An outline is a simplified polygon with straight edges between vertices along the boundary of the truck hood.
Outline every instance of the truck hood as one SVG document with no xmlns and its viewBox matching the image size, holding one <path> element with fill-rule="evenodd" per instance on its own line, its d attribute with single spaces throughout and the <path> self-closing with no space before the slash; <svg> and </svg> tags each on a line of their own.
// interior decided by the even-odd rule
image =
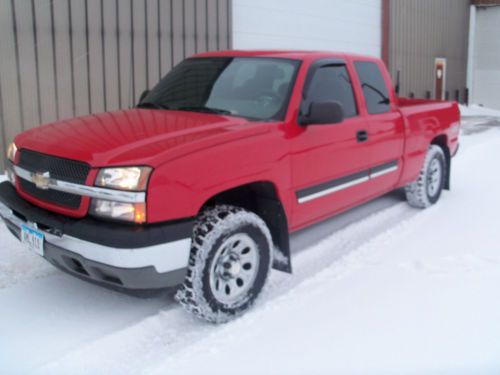
<svg viewBox="0 0 500 375">
<path fill-rule="evenodd" d="M 114 165 L 149 165 L 155 167 L 169 160 L 197 150 L 197 149 L 240 138 L 259 134 L 268 130 L 266 123 L 258 123 L 235 117 L 182 111 L 139 109 L 132 109 L 91 115 L 47 124 L 27 131 L 17 136 L 15 142 L 18 147 L 64 158 L 83 161 L 94 167 L 100 167 Z"/>
</svg>

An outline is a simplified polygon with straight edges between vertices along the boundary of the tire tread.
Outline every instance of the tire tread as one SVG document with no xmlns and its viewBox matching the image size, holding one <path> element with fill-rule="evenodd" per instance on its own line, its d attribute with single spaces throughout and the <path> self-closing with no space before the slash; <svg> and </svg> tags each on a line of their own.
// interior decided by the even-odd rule
<svg viewBox="0 0 500 375">
<path fill-rule="evenodd" d="M 428 207 L 433 204 L 429 199 L 427 194 L 426 177 L 427 171 L 429 166 L 431 162 L 437 155 L 441 155 L 443 161 L 445 160 L 445 156 L 443 151 L 440 146 L 435 145 L 431 145 L 427 153 L 425 158 L 424 163 L 416 180 L 405 187 L 406 198 L 410 206 L 423 209 Z M 445 173 L 446 169 L 443 165 L 443 173 Z"/>
<path fill-rule="evenodd" d="M 255 222 L 263 231 L 268 240 L 269 244 L 272 244 L 270 233 L 262 219 L 256 215 L 241 208 L 229 205 L 220 205 L 204 210 L 198 217 L 193 233 L 192 246 L 188 263 L 188 269 L 185 281 L 176 293 L 175 298 L 181 305 L 184 309 L 202 319 L 214 323 L 224 323 L 242 314 L 243 311 L 232 315 L 221 311 L 215 311 L 210 305 L 204 296 L 201 276 L 208 260 L 209 252 L 208 248 L 214 229 L 218 227 L 225 221 L 244 216 L 250 220 Z"/>
</svg>

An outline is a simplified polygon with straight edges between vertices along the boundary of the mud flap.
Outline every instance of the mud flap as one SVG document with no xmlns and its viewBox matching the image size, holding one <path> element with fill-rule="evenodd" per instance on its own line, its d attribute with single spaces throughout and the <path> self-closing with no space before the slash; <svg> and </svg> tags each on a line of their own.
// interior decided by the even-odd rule
<svg viewBox="0 0 500 375">
<path fill-rule="evenodd" d="M 273 266 L 272 264 L 273 269 L 288 273 L 292 273 L 291 262 L 290 255 L 286 255 L 282 252 L 283 251 L 276 246 L 274 247 L 273 256 Z"/>
<path fill-rule="evenodd" d="M 262 217 L 270 229 L 274 244 L 273 259 L 273 269 L 289 273 L 292 273 L 289 236 L 288 229 L 288 225 L 286 215 L 281 204 L 278 200 L 270 199 L 263 197 L 259 197 L 257 203 L 259 206 L 259 212 Z"/>
</svg>

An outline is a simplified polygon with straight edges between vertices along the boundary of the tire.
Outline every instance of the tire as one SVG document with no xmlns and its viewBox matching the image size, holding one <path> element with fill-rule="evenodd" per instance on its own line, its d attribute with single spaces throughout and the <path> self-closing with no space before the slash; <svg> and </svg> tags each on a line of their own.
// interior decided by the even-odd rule
<svg viewBox="0 0 500 375">
<path fill-rule="evenodd" d="M 446 160 L 443 150 L 438 146 L 432 144 L 429 148 L 422 168 L 417 179 L 405 187 L 406 197 L 408 202 L 412 207 L 421 208 L 426 208 L 436 203 L 440 198 L 444 185 L 446 174 Z"/>
<path fill-rule="evenodd" d="M 204 211 L 198 218 L 194 228 L 192 245 L 187 274 L 185 281 L 176 294 L 176 300 L 189 312 L 204 320 L 214 323 L 225 323 L 241 315 L 251 307 L 265 285 L 272 263 L 272 243 L 270 231 L 262 219 L 253 213 L 237 207 L 226 205 L 221 205 Z"/>
</svg>

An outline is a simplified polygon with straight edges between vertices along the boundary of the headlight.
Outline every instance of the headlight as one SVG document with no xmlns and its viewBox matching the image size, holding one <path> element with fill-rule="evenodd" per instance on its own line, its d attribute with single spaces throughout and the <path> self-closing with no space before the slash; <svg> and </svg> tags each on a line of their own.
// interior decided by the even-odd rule
<svg viewBox="0 0 500 375">
<path fill-rule="evenodd" d="M 147 187 L 147 183 L 152 169 L 149 167 L 126 167 L 124 168 L 109 168 L 101 169 L 97 176 L 95 184 L 97 186 L 122 190 L 137 191 L 145 191 Z"/>
<path fill-rule="evenodd" d="M 118 168 L 105 168 L 100 170 L 95 181 L 96 186 L 120 190 L 131 191 L 146 191 L 148 181 L 152 168 L 148 167 L 120 167 Z M 109 218 L 109 219 L 133 222 L 140 224 L 146 222 L 146 205 L 144 202 L 140 203 L 126 203 L 108 200 L 98 199 L 93 199 L 90 206 L 90 213 L 96 216 Z"/>
<path fill-rule="evenodd" d="M 17 152 L 17 147 L 14 143 L 10 143 L 7 149 L 7 159 L 8 159 L 6 171 L 6 175 L 8 179 L 11 183 L 15 185 L 15 176 L 12 165 L 14 163 Z"/>
<path fill-rule="evenodd" d="M 14 163 L 16 154 L 18 150 L 16 145 L 14 144 L 16 143 L 12 143 L 8 146 L 7 151 L 7 157 L 10 161 Z"/>
<path fill-rule="evenodd" d="M 146 207 L 145 203 L 125 203 L 105 200 L 97 199 L 93 199 L 90 208 L 90 212 L 96 216 L 105 217 L 116 220 L 120 220 L 134 222 L 138 224 L 143 224 L 146 220 Z"/>
</svg>

